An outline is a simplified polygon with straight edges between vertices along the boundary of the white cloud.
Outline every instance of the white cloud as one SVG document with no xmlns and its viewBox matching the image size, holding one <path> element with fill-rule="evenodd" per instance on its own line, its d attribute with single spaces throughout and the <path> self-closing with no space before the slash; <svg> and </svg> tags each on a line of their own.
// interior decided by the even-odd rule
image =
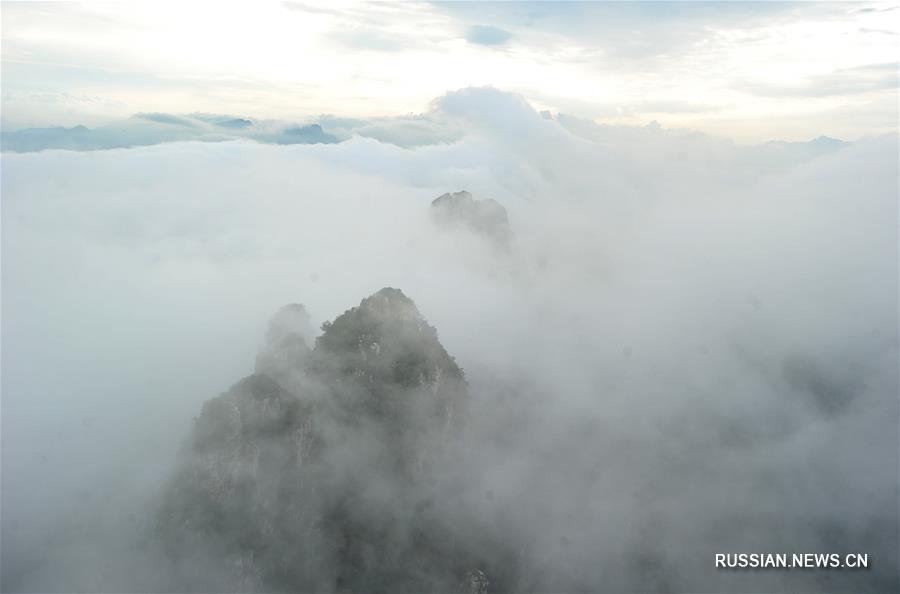
<svg viewBox="0 0 900 594">
<path fill-rule="evenodd" d="M 201 403 L 250 371 L 269 315 L 285 303 L 303 301 L 317 322 L 330 319 L 382 286 L 398 286 L 413 298 L 470 377 L 478 428 L 494 437 L 478 444 L 491 472 L 472 489 L 491 489 L 493 505 L 502 505 L 521 540 L 548 565 L 533 579 L 580 579 L 616 590 L 730 588 L 737 582 L 757 590 L 824 588 L 820 573 L 712 574 L 712 551 L 859 549 L 878 559 L 869 572 L 832 572 L 828 577 L 846 590 L 877 589 L 896 577 L 897 379 L 897 137 L 876 138 L 826 150 L 778 145 L 749 150 L 723 140 L 659 128 L 606 128 L 582 121 L 545 120 L 521 98 L 489 89 L 468 89 L 438 99 L 435 111 L 463 133 L 458 141 L 407 149 L 358 136 L 340 144 L 280 146 L 241 141 L 169 143 L 129 150 L 3 154 L 3 283 L 4 587 L 45 590 L 60 582 L 105 591 L 135 584 L 141 563 L 127 549 L 128 508 L 106 484 L 116 476 L 126 495 L 153 487 Z M 428 222 L 428 203 L 437 195 L 460 188 L 501 201 L 509 211 L 515 246 L 506 257 L 464 232 L 440 232 Z M 643 551 L 656 572 L 621 562 L 636 550 Z M 117 510 L 98 525 L 85 520 L 97 506 Z M 26 572 L 39 550 L 45 563 Z"/>
</svg>

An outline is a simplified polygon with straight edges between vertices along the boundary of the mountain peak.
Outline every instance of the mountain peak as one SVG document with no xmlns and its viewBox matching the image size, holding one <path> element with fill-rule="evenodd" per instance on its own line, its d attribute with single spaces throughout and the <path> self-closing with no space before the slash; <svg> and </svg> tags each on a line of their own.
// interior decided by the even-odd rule
<svg viewBox="0 0 900 594">
<path fill-rule="evenodd" d="M 484 573 L 476 569 L 477 557 L 448 537 L 451 528 L 434 517 L 432 509 L 443 495 L 436 487 L 450 442 L 457 437 L 464 415 L 468 389 L 462 372 L 410 298 L 397 288 L 384 287 L 326 325 L 311 352 L 304 342 L 309 317 L 303 305 L 291 304 L 278 311 L 270 323 L 256 373 L 205 404 L 195 424 L 191 446 L 168 491 L 159 520 L 166 545 L 180 557 L 210 550 L 212 555 L 186 567 L 190 579 L 206 579 L 209 566 L 217 569 L 210 591 L 319 591 L 360 592 L 390 581 L 393 591 L 422 592 L 455 590 L 463 580 L 472 592 L 484 593 L 488 581 Z M 385 537 L 406 532 L 417 535 L 412 539 Z"/>
<path fill-rule="evenodd" d="M 368 297 L 362 300 L 359 307 L 380 316 L 391 316 L 401 319 L 413 320 L 418 319 L 424 321 L 414 302 L 399 289 L 389 287 L 385 287 Z"/>
<path fill-rule="evenodd" d="M 344 375 L 376 377 L 383 381 L 408 385 L 431 381 L 436 377 L 448 375 L 462 379 L 462 371 L 440 343 L 435 328 L 429 325 L 412 300 L 399 289 L 386 287 L 360 301 L 359 306 L 350 309 L 330 323 L 323 324 L 323 334 L 317 339 L 314 351 L 317 360 L 338 364 Z"/>
<path fill-rule="evenodd" d="M 294 386 L 310 351 L 307 341 L 313 335 L 309 316 L 303 304 L 293 303 L 280 308 L 270 321 L 265 337 L 265 342 L 258 352 L 255 367 L 255 373 L 267 375 L 286 386 Z"/>
<path fill-rule="evenodd" d="M 439 225 L 446 228 L 466 228 L 479 234 L 490 238 L 499 246 L 508 246 L 511 234 L 507 211 L 500 203 L 492 199 L 475 200 L 470 192 L 463 190 L 458 192 L 446 193 L 433 200 L 431 204 L 432 219 Z"/>
</svg>

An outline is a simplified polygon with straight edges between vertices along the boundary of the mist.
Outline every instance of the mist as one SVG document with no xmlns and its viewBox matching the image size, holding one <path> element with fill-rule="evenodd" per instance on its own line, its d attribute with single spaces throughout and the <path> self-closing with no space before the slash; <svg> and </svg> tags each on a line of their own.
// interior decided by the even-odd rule
<svg viewBox="0 0 900 594">
<path fill-rule="evenodd" d="M 204 403 L 252 372 L 271 316 L 285 304 L 302 302 L 316 329 L 383 287 L 396 287 L 413 300 L 468 380 L 467 420 L 440 477 L 458 493 L 459 507 L 442 521 L 480 524 L 489 536 L 472 548 L 509 547 L 518 560 L 488 591 L 834 591 L 889 592 L 897 585 L 900 464 L 898 433 L 898 136 L 739 146 L 726 139 L 658 126 L 603 126 L 571 116 L 538 112 L 521 96 L 489 88 L 468 88 L 439 97 L 414 130 L 434 141 L 409 140 L 410 119 L 378 120 L 379 139 L 347 129 L 337 142 L 281 145 L 248 139 L 193 140 L 84 152 L 57 150 L 2 155 L 2 591 L 208 591 L 208 584 L 160 582 L 170 567 L 144 546 L 167 483 Z M 716 571 L 715 552 L 868 552 L 871 568 L 857 571 Z M 510 235 L 503 247 L 474 228 L 437 226 L 429 214 L 432 199 L 459 190 L 499 202 L 508 212 Z"/>
</svg>

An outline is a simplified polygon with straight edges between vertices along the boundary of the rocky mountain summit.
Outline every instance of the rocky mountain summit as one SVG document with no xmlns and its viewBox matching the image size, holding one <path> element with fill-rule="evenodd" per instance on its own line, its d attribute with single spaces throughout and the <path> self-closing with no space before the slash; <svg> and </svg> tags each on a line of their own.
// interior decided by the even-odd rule
<svg viewBox="0 0 900 594">
<path fill-rule="evenodd" d="M 474 550 L 459 534 L 460 523 L 448 522 L 454 502 L 442 469 L 464 416 L 467 394 L 465 376 L 413 302 L 398 289 L 384 288 L 326 325 L 312 348 L 306 343 L 310 319 L 301 305 L 286 305 L 272 320 L 253 375 L 240 380 L 230 390 L 204 404 L 178 469 L 166 492 L 158 532 L 174 567 L 172 589 L 233 591 L 354 592 L 398 592 L 465 591 L 486 592 L 488 579 Z"/>
<path fill-rule="evenodd" d="M 302 379 L 306 361 L 311 352 L 309 342 L 313 334 L 310 317 L 303 305 L 294 303 L 282 307 L 273 317 L 269 324 L 265 337 L 265 343 L 256 356 L 255 373 L 270 377 L 287 387 L 297 386 Z"/>
<path fill-rule="evenodd" d="M 475 200 L 470 192 L 464 191 L 445 193 L 431 202 L 431 216 L 437 225 L 447 228 L 464 228 L 490 239 L 499 247 L 507 247 L 511 239 L 511 231 L 506 209 L 498 202 L 492 199 Z"/>
</svg>

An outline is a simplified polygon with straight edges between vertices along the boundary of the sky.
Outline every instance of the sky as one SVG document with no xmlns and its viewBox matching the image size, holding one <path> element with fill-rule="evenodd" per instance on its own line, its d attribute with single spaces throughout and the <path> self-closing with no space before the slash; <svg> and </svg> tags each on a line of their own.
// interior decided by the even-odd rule
<svg viewBox="0 0 900 594">
<path fill-rule="evenodd" d="M 613 124 L 644 125 L 656 120 L 666 127 L 689 128 L 748 143 L 770 140 L 806 140 L 822 135 L 852 140 L 897 129 L 899 11 L 893 2 L 809 3 L 663 3 L 367 3 L 286 1 L 243 3 L 230 2 L 2 3 L 2 123 L 6 132 L 28 127 L 100 125 L 139 113 L 217 113 L 251 118 L 308 121 L 322 114 L 356 117 L 399 116 L 428 112 L 435 99 L 452 90 L 488 85 L 524 96 L 534 107 Z"/>
</svg>

